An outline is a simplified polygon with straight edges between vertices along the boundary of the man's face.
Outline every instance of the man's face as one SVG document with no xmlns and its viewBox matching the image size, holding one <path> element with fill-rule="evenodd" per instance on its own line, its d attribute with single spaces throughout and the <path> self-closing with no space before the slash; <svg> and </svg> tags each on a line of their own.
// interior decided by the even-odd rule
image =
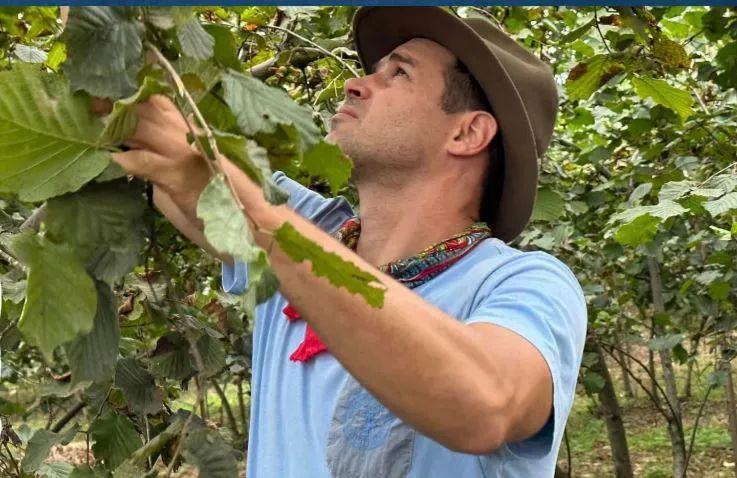
<svg viewBox="0 0 737 478">
<path fill-rule="evenodd" d="M 451 132 L 454 119 L 442 110 L 442 97 L 445 90 L 445 72 L 455 63 L 455 57 L 445 48 L 434 42 L 424 39 L 413 39 L 397 48 L 379 62 L 368 76 L 349 80 L 345 85 L 346 103 L 333 118 L 331 131 L 327 139 L 340 145 L 343 150 L 354 161 L 354 179 L 359 180 L 369 177 L 384 176 L 388 178 L 400 179 L 397 174 L 416 171 L 430 167 L 429 161 L 441 152 Z"/>
</svg>

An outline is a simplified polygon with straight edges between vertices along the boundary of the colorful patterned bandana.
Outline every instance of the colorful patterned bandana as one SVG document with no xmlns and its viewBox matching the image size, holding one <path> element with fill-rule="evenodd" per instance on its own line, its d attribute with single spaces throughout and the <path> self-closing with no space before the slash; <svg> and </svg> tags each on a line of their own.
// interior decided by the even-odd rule
<svg viewBox="0 0 737 478">
<path fill-rule="evenodd" d="M 491 229 L 484 223 L 477 223 L 470 226 L 463 232 L 430 247 L 413 256 L 380 266 L 379 270 L 390 275 L 396 280 L 412 289 L 430 280 L 444 271 L 467 254 L 485 239 L 492 237 Z M 308 324 L 306 328 L 305 338 L 296 350 L 290 356 L 290 360 L 306 362 L 317 355 L 327 350 L 327 348 Z M 358 216 L 347 220 L 335 233 L 335 237 L 345 245 L 355 251 L 360 236 L 361 226 Z M 290 322 L 298 320 L 302 317 L 290 304 L 283 311 Z"/>
</svg>

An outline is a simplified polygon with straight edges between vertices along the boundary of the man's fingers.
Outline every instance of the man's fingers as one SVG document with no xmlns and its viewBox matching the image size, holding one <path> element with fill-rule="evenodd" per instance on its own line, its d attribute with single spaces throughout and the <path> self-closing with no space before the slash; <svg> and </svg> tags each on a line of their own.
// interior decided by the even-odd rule
<svg viewBox="0 0 737 478">
<path fill-rule="evenodd" d="M 171 161 L 168 158 L 153 152 L 146 150 L 132 150 L 125 152 L 112 154 L 113 161 L 117 163 L 128 174 L 145 179 L 160 184 L 166 180 L 161 176 L 172 169 Z"/>
<path fill-rule="evenodd" d="M 91 110 L 96 114 L 101 116 L 105 116 L 112 112 L 113 107 L 113 103 L 109 98 L 105 98 L 91 97 Z"/>
</svg>

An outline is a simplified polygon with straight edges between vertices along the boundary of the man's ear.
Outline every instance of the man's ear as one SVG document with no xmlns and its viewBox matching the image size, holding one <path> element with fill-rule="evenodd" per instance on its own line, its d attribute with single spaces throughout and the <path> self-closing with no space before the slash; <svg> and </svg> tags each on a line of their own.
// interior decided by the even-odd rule
<svg viewBox="0 0 737 478">
<path fill-rule="evenodd" d="M 498 127 L 497 121 L 492 115 L 487 112 L 481 111 L 474 111 L 460 115 L 452 136 L 449 140 L 448 148 L 448 152 L 457 156 L 474 156 L 485 150 L 489 145 L 494 137 L 497 133 Z"/>
</svg>

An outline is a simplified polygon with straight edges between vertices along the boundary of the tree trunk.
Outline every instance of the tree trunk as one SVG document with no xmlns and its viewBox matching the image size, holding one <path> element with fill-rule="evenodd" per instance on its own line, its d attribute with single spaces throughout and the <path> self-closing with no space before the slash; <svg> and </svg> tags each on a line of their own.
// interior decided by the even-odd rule
<svg viewBox="0 0 737 478">
<path fill-rule="evenodd" d="M 682 425 L 682 416 L 673 367 L 671 350 L 660 350 L 659 354 L 665 385 L 666 398 L 669 403 L 668 411 L 670 416 L 668 422 L 668 429 L 672 445 L 673 463 L 673 478 L 686 478 L 686 448 Z M 653 301 L 653 309 L 656 315 L 665 312 L 662 282 L 658 263 L 654 257 L 648 256 L 648 265 L 650 276 Z M 654 322 L 654 331 L 657 336 L 664 335 L 663 327 Z"/>
<path fill-rule="evenodd" d="M 621 411 L 612 379 L 604 357 L 604 353 L 596 339 L 588 338 L 587 348 L 596 353 L 598 358 L 594 371 L 603 377 L 604 383 L 602 390 L 598 393 L 601 411 L 605 420 L 611 448 L 616 478 L 633 478 L 633 473 Z"/>
<path fill-rule="evenodd" d="M 726 393 L 728 412 L 728 419 L 732 450 L 733 462 L 737 463 L 737 404 L 735 401 L 735 395 L 732 376 L 731 361 L 724 360 L 722 368 L 725 372 L 727 377 L 726 386 Z M 737 467 L 734 467 L 735 474 L 737 477 Z"/>
<path fill-rule="evenodd" d="M 656 406 L 661 406 L 660 394 L 657 385 L 657 371 L 655 366 L 654 355 L 654 351 L 648 348 L 648 363 L 650 382 L 650 390 L 653 401 Z M 654 338 L 654 328 L 651 334 L 650 339 Z M 655 325 L 653 319 L 653 328 Z"/>
</svg>

